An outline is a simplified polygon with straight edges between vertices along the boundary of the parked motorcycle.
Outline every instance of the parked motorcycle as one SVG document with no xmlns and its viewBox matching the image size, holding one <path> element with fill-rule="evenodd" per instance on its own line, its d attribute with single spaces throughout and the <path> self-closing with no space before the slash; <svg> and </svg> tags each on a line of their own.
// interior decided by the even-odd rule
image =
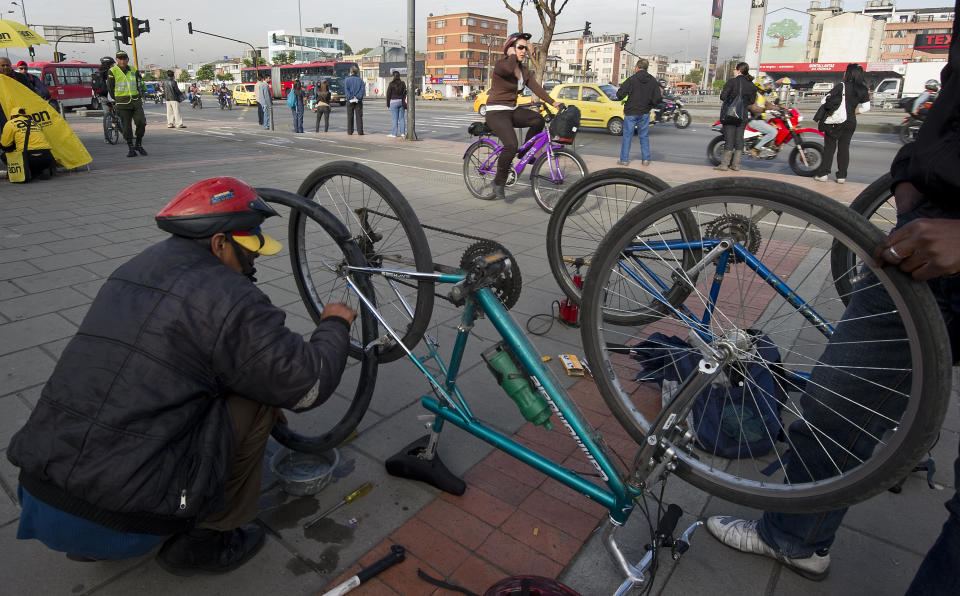
<svg viewBox="0 0 960 596">
<path fill-rule="evenodd" d="M 665 96 L 660 107 L 654 108 L 650 124 L 654 125 L 658 123 L 664 124 L 672 121 L 678 129 L 683 129 L 688 127 L 691 122 L 691 117 L 688 111 L 683 108 L 683 103 L 679 98 L 675 97 Z"/>
<path fill-rule="evenodd" d="M 744 136 L 744 157 L 749 159 L 774 160 L 788 145 L 795 144 L 789 155 L 789 165 L 795 174 L 809 178 L 815 174 L 823 158 L 823 144 L 819 142 L 805 141 L 801 135 L 805 133 L 818 135 L 823 138 L 823 133 L 814 128 L 797 128 L 798 124 L 803 118 L 795 108 L 767 112 L 770 116 L 766 121 L 778 128 L 776 139 L 765 146 L 769 151 L 756 150 L 756 146 L 763 135 L 751 128 L 748 123 Z M 722 133 L 708 143 L 707 154 L 708 158 L 713 165 L 719 165 L 721 155 L 726 147 Z M 722 123 L 718 120 L 712 127 L 714 131 L 722 132 Z"/>
</svg>

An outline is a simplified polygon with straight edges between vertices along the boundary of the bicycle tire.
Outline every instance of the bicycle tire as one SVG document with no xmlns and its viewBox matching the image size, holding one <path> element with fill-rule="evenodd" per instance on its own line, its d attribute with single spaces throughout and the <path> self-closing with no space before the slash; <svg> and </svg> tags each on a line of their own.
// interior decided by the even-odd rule
<svg viewBox="0 0 960 596">
<path fill-rule="evenodd" d="M 747 506 L 792 513 L 832 510 L 859 502 L 887 489 L 909 472 L 935 441 L 948 403 L 951 370 L 949 343 L 938 308 L 929 288 L 893 267 L 871 269 L 875 280 L 861 285 L 875 295 L 880 287 L 894 304 L 894 310 L 883 314 L 902 317 L 903 340 L 910 352 L 888 348 L 883 358 L 904 359 L 910 368 L 884 370 L 877 351 L 869 353 L 871 371 L 882 371 L 902 381 L 911 370 L 907 399 L 897 398 L 895 385 L 882 390 L 867 382 L 879 376 L 821 362 L 814 338 L 826 343 L 826 336 L 811 322 L 808 330 L 794 329 L 796 320 L 806 320 L 804 309 L 795 307 L 786 312 L 756 304 L 766 284 L 726 294 L 732 308 L 722 307 L 710 320 L 712 337 L 741 339 L 748 327 L 784 340 L 783 366 L 765 365 L 778 387 L 786 383 L 786 366 L 809 365 L 812 375 L 813 393 L 829 391 L 819 373 L 827 371 L 860 385 L 857 399 L 819 401 L 804 389 L 803 400 L 788 398 L 781 415 L 816 429 L 817 440 L 806 448 L 828 445 L 835 449 L 846 444 L 833 441 L 827 426 L 805 417 L 810 406 L 821 417 L 835 415 L 828 423 L 832 429 L 865 417 L 873 425 L 887 411 L 861 410 L 849 418 L 831 409 L 830 401 L 841 403 L 840 410 L 853 409 L 880 394 L 903 411 L 873 432 L 875 441 L 860 460 L 833 462 L 838 473 L 813 482 L 783 479 L 766 475 L 768 463 L 783 464 L 783 455 L 774 447 L 773 456 L 725 460 L 692 445 L 675 445 L 677 475 L 710 494 Z M 835 308 L 840 302 L 830 295 L 833 280 L 816 277 L 816 270 L 828 270 L 831 238 L 846 242 L 862 258 L 884 237 L 858 214 L 821 195 L 786 183 L 746 178 L 702 180 L 670 189 L 634 208 L 614 226 L 599 247 L 585 285 L 581 331 L 586 355 L 594 369 L 601 396 L 632 439 L 643 443 L 662 403 L 660 391 L 647 391 L 647 373 L 623 350 L 625 345 L 640 338 L 642 331 L 634 327 L 616 329 L 607 322 L 601 305 L 607 279 L 624 246 L 633 246 L 662 219 L 679 211 L 689 211 L 701 229 L 716 227 L 718 217 L 726 217 L 723 238 L 739 210 L 745 228 L 751 230 L 750 223 L 765 231 L 764 239 L 752 252 L 780 260 L 771 268 L 792 284 L 808 284 L 815 301 L 805 306 L 815 309 Z M 663 318 L 655 330 L 667 334 L 693 330 L 675 318 Z M 743 376 L 744 397 L 753 396 L 753 378 Z M 700 422 L 679 411 L 680 418 L 695 432 Z M 730 270 L 724 279 L 740 280 L 746 269 Z M 791 448 L 793 435 L 781 420 L 780 427 Z M 872 429 L 853 426 L 863 441 Z M 698 289 L 689 300 L 694 304 L 704 296 Z M 750 241 L 746 236 L 728 235 L 738 243 Z M 704 273 L 703 284 L 710 284 L 714 276 Z M 774 238 L 782 226 L 785 242 Z M 756 312 L 743 308 L 748 297 Z M 847 350 L 847 354 L 864 353 L 864 349 Z M 862 344 L 844 336 L 845 343 Z"/>
<path fill-rule="evenodd" d="M 499 145 L 488 139 L 481 139 L 473 144 L 464 155 L 463 172 L 464 180 L 468 190 L 474 197 L 484 200 L 490 200 L 494 199 L 493 183 L 494 175 L 481 173 L 477 170 L 494 154 L 501 149 Z"/>
<path fill-rule="evenodd" d="M 367 166 L 354 162 L 339 161 L 326 164 L 313 170 L 300 185 L 297 193 L 321 204 L 342 221 L 363 252 L 367 266 L 433 272 L 433 264 L 428 242 L 417 216 L 399 190 L 383 176 Z M 358 306 L 356 300 L 338 278 L 325 269 L 323 250 L 327 247 L 313 243 L 307 236 L 306 220 L 294 212 L 289 223 L 289 233 L 293 249 L 290 254 L 296 285 L 311 317 L 317 322 L 328 296 L 335 296 L 337 301 L 347 300 L 351 305 Z M 404 345 L 410 350 L 420 341 L 432 315 L 435 285 L 432 281 L 404 282 L 377 275 L 372 281 L 381 313 L 400 336 Z M 391 341 L 380 347 L 379 362 L 390 362 L 407 355 L 402 346 Z M 358 357 L 362 352 L 363 343 L 353 336 L 350 350 L 351 356 Z M 406 311 L 404 304 L 409 304 L 413 311 L 412 318 Z M 321 265 L 321 269 L 312 269 L 312 260 Z"/>
<path fill-rule="evenodd" d="M 889 233 L 896 224 L 896 208 L 890 188 L 893 178 L 890 173 L 886 173 L 868 186 L 851 202 L 850 209 L 863 216 L 885 233 Z M 843 243 L 835 242 L 831 252 L 831 269 L 839 297 L 847 305 L 853 286 L 853 282 L 857 279 L 860 261 Z"/>
<path fill-rule="evenodd" d="M 573 282 L 573 275 L 579 271 L 582 279 L 589 268 L 589 263 L 599 243 L 614 224 L 631 208 L 655 194 L 669 188 L 669 184 L 655 176 L 635 169 L 615 168 L 592 172 L 572 185 L 558 202 L 549 220 L 547 231 L 547 256 L 552 274 L 567 298 L 580 305 L 580 288 Z M 585 205 L 589 201 L 596 201 L 596 205 Z"/>
<path fill-rule="evenodd" d="M 288 421 L 278 420 L 271 430 L 272 436 L 283 445 L 293 450 L 310 453 L 323 453 L 342 443 L 356 429 L 368 408 L 375 387 L 378 368 L 378 360 L 375 349 L 362 354 L 358 363 L 349 368 L 344 374 L 334 396 L 321 407 L 300 414 L 288 415 Z M 291 212 L 315 222 L 338 248 L 337 260 L 361 267 L 365 261 L 359 248 L 350 238 L 346 227 L 323 207 L 300 196 L 280 190 L 257 188 L 257 193 L 267 201 L 289 207 Z M 366 343 L 373 341 L 377 332 L 377 321 L 369 309 L 361 309 L 352 328 L 358 328 L 361 339 Z M 353 279 L 361 292 L 375 300 L 369 275 L 357 274 Z M 322 411 L 322 415 L 312 416 L 308 413 Z M 354 377 L 356 381 L 355 390 L 350 391 Z M 325 430 L 317 431 L 316 426 L 321 425 Z M 336 420 L 331 427 L 329 420 Z"/>
<path fill-rule="evenodd" d="M 532 169 L 530 178 L 535 200 L 540 208 L 548 214 L 552 213 L 565 191 L 588 173 L 587 165 L 581 157 L 573 150 L 561 148 L 552 151 L 557 163 L 562 179 L 559 183 L 554 183 L 550 174 L 550 167 L 547 152 L 543 153 L 535 162 Z M 547 176 L 542 173 L 543 167 L 547 167 Z M 573 164 L 564 164 L 569 161 Z"/>
</svg>

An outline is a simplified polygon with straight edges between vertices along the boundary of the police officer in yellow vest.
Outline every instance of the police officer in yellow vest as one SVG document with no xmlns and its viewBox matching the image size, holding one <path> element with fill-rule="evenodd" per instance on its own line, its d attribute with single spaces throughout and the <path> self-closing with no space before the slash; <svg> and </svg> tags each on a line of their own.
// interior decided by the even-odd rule
<svg viewBox="0 0 960 596">
<path fill-rule="evenodd" d="M 126 52 L 121 50 L 116 53 L 117 64 L 108 71 L 107 78 L 107 84 L 110 94 L 114 97 L 123 135 L 128 145 L 128 152 L 127 157 L 136 157 L 138 152 L 142 155 L 148 155 L 142 145 L 146 122 L 142 101 L 144 93 L 144 86 L 139 72 L 128 66 L 129 58 Z M 135 144 L 131 123 L 136 124 Z"/>
</svg>

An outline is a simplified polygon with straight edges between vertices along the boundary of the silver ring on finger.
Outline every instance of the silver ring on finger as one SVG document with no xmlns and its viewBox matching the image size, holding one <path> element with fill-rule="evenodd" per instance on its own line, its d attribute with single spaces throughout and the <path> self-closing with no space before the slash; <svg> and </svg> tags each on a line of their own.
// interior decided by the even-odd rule
<svg viewBox="0 0 960 596">
<path fill-rule="evenodd" d="M 901 260 L 905 258 L 898 253 L 897 252 L 893 246 L 891 246 L 886 250 L 894 257 Z"/>
</svg>

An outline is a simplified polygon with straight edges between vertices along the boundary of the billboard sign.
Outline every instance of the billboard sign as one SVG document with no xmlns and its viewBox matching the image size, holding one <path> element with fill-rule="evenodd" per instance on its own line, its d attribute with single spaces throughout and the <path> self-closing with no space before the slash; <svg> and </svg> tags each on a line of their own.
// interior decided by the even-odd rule
<svg viewBox="0 0 960 596">
<path fill-rule="evenodd" d="M 952 33 L 946 33 L 926 34 L 917 34 L 915 39 L 914 50 L 942 52 L 948 52 L 952 39 Z"/>
<path fill-rule="evenodd" d="M 59 40 L 63 43 L 95 43 L 93 27 L 77 26 L 54 26 L 42 25 L 44 39 L 54 44 Z"/>
<path fill-rule="evenodd" d="M 767 72 L 844 72 L 849 64 L 844 62 L 842 63 L 761 63 L 759 67 L 760 71 Z"/>
<path fill-rule="evenodd" d="M 711 14 L 714 18 L 718 19 L 722 19 L 723 4 L 723 0 L 712 0 L 712 9 Z"/>
<path fill-rule="evenodd" d="M 807 52 L 807 46 L 811 16 L 805 12 L 788 8 L 781 8 L 767 12 L 764 28 L 764 37 L 761 50 L 761 62 L 790 63 L 799 63 L 805 61 Z"/>
<path fill-rule="evenodd" d="M 721 24 L 721 19 L 719 18 L 713 17 L 713 32 L 712 37 L 716 38 L 720 38 Z"/>
</svg>

